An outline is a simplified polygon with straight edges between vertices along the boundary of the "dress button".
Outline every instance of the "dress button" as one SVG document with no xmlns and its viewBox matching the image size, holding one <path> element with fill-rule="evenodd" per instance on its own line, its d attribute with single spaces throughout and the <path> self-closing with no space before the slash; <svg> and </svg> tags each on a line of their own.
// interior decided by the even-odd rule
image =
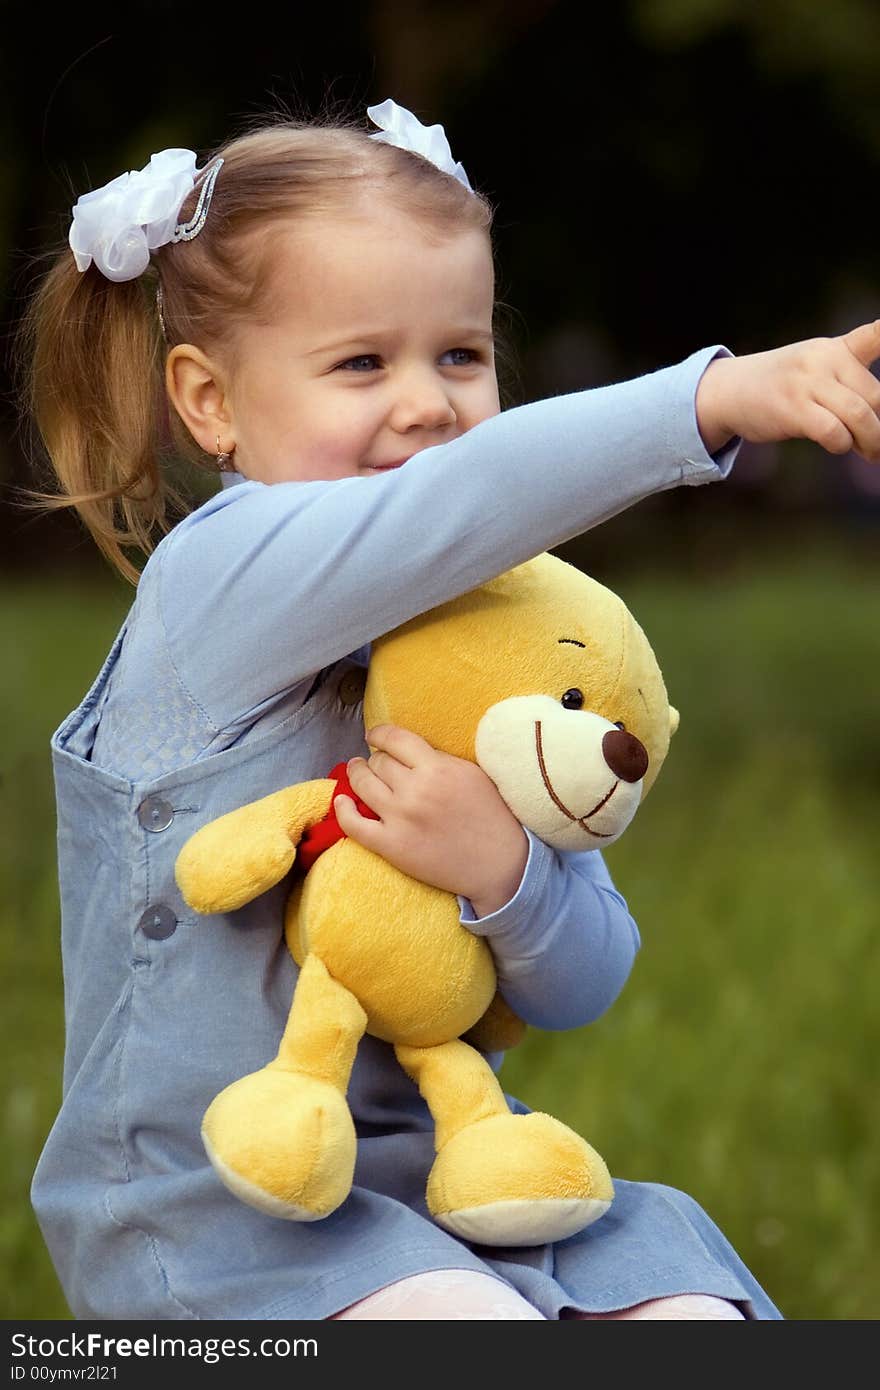
<svg viewBox="0 0 880 1390">
<path fill-rule="evenodd" d="M 151 795 L 144 799 L 137 808 L 137 817 L 141 826 L 146 830 L 152 832 L 160 832 L 165 830 L 172 822 L 174 815 L 174 808 L 171 803 L 157 795 Z"/>
<path fill-rule="evenodd" d="M 358 703 L 363 697 L 366 684 L 366 671 L 359 669 L 350 669 L 342 677 L 339 683 L 338 691 L 339 697 L 343 704 L 347 706 L 352 706 Z"/>
<path fill-rule="evenodd" d="M 141 916 L 138 923 L 138 927 L 147 938 L 158 940 L 164 940 L 171 936 L 176 930 L 177 920 L 174 913 L 168 906 L 160 904 L 148 907 Z"/>
</svg>

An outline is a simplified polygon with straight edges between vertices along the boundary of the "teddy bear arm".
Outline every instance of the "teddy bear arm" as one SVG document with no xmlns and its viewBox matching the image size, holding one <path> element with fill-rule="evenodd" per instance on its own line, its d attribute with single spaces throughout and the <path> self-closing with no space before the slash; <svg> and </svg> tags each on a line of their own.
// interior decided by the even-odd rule
<svg viewBox="0 0 880 1390">
<path fill-rule="evenodd" d="M 505 1051 L 519 1044 L 525 1035 L 527 1025 L 510 1007 L 499 992 L 497 992 L 483 1016 L 463 1036 L 463 1041 L 483 1052 Z"/>
<path fill-rule="evenodd" d="M 297 846 L 305 830 L 328 814 L 336 784 L 332 779 L 320 779 L 296 784 L 234 810 L 202 827 L 184 845 L 175 864 L 176 881 L 187 904 L 201 914 L 234 911 L 280 882 L 294 864 Z"/>
</svg>

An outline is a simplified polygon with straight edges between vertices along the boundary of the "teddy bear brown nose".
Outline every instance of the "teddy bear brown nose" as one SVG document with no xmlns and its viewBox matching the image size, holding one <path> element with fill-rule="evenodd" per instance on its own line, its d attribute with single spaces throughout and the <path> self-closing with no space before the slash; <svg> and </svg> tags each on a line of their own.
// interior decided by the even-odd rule
<svg viewBox="0 0 880 1390">
<path fill-rule="evenodd" d="M 647 751 L 639 739 L 631 733 L 618 729 L 607 731 L 602 740 L 602 750 L 608 767 L 621 780 L 633 784 L 643 778 L 647 770 L 649 761 Z"/>
</svg>

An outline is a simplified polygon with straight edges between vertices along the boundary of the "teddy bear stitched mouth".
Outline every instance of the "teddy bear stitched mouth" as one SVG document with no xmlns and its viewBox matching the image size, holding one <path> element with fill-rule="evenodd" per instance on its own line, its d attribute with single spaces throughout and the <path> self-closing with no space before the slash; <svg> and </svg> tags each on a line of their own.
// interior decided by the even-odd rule
<svg viewBox="0 0 880 1390">
<path fill-rule="evenodd" d="M 548 775 L 543 754 L 541 721 L 537 720 L 535 724 L 535 742 L 539 767 L 544 784 L 555 805 L 573 822 L 581 826 L 584 831 L 590 835 L 599 838 L 613 838 L 612 832 L 604 833 L 594 831 L 585 823 L 587 819 L 605 806 L 619 785 L 619 780 L 615 781 L 609 792 L 583 817 L 578 817 L 570 812 L 555 792 Z"/>
</svg>

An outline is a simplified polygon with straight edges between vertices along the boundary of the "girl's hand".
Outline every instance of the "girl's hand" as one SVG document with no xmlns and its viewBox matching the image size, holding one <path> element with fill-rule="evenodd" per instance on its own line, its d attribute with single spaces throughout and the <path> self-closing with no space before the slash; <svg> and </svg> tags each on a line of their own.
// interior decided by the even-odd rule
<svg viewBox="0 0 880 1390">
<path fill-rule="evenodd" d="M 880 462 L 880 383 L 867 368 L 880 357 L 880 320 L 857 327 L 841 337 L 811 339 L 774 350 L 736 358 L 718 358 L 709 364 L 698 386 L 696 398 L 697 422 L 708 452 L 715 453 L 735 434 L 755 443 L 801 438 L 811 439 L 833 454 L 843 454 L 853 450 L 869 462 Z"/>
<path fill-rule="evenodd" d="M 368 733 L 367 740 L 374 750 L 369 759 L 355 758 L 347 763 L 351 788 L 380 818 L 377 822 L 361 816 L 351 798 L 342 794 L 333 800 L 339 825 L 347 835 L 409 875 L 425 883 L 470 899 L 477 917 L 487 916 L 509 900 L 519 886 L 528 856 L 528 842 L 522 827 L 504 802 L 493 782 L 476 764 L 438 751 L 414 732 L 392 725 L 379 725 Z"/>
</svg>

